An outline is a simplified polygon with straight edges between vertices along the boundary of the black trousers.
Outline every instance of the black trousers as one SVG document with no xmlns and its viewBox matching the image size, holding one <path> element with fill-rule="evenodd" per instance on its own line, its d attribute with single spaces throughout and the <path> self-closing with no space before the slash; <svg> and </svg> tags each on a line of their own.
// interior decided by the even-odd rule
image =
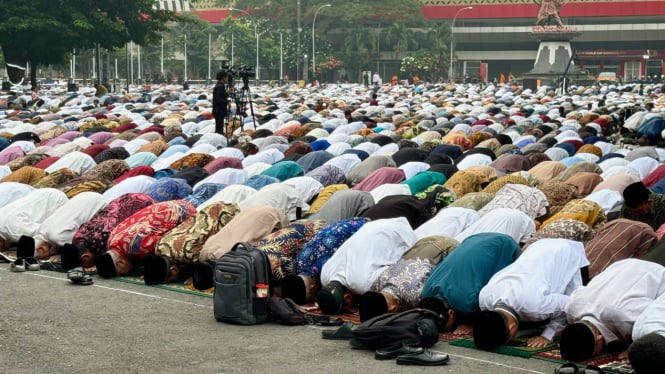
<svg viewBox="0 0 665 374">
<path fill-rule="evenodd" d="M 227 116 L 227 112 L 223 111 L 222 113 L 215 113 L 214 117 L 215 119 L 215 132 L 219 134 L 224 135 L 225 133 L 225 120 Z"/>
</svg>

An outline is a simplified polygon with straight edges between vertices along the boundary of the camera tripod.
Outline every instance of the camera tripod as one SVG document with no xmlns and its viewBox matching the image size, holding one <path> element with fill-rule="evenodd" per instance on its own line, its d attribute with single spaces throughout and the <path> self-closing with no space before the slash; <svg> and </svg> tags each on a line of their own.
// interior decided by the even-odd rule
<svg viewBox="0 0 665 374">
<path fill-rule="evenodd" d="M 233 99 L 236 105 L 236 109 L 233 115 L 229 114 L 227 129 L 227 136 L 232 135 L 236 128 L 236 124 L 240 123 L 241 128 L 244 124 L 244 118 L 251 114 L 254 130 L 256 130 L 256 120 L 254 114 L 253 104 L 251 100 L 251 93 L 249 85 L 249 76 L 242 75 L 242 84 L 236 84 L 233 94 Z"/>
</svg>

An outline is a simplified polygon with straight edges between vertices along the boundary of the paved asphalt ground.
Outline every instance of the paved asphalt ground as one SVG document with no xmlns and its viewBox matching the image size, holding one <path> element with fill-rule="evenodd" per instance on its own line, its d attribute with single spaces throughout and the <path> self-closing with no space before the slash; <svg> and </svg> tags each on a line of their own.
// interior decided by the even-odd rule
<svg viewBox="0 0 665 374">
<path fill-rule="evenodd" d="M 165 290 L 94 278 L 95 284 L 91 286 L 72 285 L 62 273 L 44 271 L 12 273 L 6 263 L 0 266 L 0 373 L 287 373 L 390 373 L 405 372 L 487 374 L 553 373 L 558 364 L 535 359 L 504 356 L 438 343 L 433 349 L 451 355 L 448 366 L 430 367 L 397 366 L 393 361 L 374 361 L 372 352 L 351 350 L 346 342 L 320 339 L 322 327 L 305 326 L 292 327 L 269 324 L 257 326 L 234 326 L 216 322 L 212 313 L 212 299 Z"/>
</svg>

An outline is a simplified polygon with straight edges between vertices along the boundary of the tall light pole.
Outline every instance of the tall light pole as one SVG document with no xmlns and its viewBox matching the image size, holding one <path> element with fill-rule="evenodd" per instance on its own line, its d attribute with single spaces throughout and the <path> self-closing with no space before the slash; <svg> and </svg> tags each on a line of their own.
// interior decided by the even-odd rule
<svg viewBox="0 0 665 374">
<path fill-rule="evenodd" d="M 454 31 L 455 23 L 456 19 L 461 12 L 465 10 L 470 10 L 474 8 L 470 6 L 459 9 L 458 11 L 457 11 L 453 19 L 451 27 L 451 33 L 450 50 L 450 54 L 449 77 L 449 81 L 453 81 L 454 77 L 453 60 L 454 52 L 453 47 L 454 49 Z"/>
<path fill-rule="evenodd" d="M 283 33 L 281 32 L 279 32 L 280 36 L 280 79 L 279 77 L 280 87 L 283 83 Z"/>
<path fill-rule="evenodd" d="M 229 8 L 230 11 L 238 11 L 249 17 L 254 27 L 256 43 L 256 58 L 255 77 L 256 83 L 258 86 L 259 76 L 260 67 L 259 64 L 259 40 L 258 33 L 257 24 L 253 17 L 246 11 L 241 10 L 236 8 Z"/>
<path fill-rule="evenodd" d="M 320 10 L 323 8 L 333 6 L 330 4 L 324 4 L 319 7 L 315 12 L 312 24 L 312 64 L 313 74 L 317 73 L 316 72 L 316 67 L 315 48 L 315 24 L 317 16 Z"/>
</svg>

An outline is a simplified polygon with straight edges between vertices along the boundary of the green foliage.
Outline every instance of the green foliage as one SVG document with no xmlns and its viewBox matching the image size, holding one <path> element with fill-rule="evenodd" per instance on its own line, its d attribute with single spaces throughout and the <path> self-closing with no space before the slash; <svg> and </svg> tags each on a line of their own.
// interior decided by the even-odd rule
<svg viewBox="0 0 665 374">
<path fill-rule="evenodd" d="M 80 49 L 91 48 L 98 43 L 103 48 L 110 49 L 123 46 L 127 42 L 131 40 L 141 44 L 158 38 L 161 31 L 165 30 L 169 21 L 182 20 L 175 13 L 156 9 L 156 0 L 30 0 L 16 1 L 0 0 L 0 40 L 0 44 L 6 61 L 20 65 L 30 62 L 33 68 L 46 64 L 63 64 L 74 48 Z"/>
</svg>

